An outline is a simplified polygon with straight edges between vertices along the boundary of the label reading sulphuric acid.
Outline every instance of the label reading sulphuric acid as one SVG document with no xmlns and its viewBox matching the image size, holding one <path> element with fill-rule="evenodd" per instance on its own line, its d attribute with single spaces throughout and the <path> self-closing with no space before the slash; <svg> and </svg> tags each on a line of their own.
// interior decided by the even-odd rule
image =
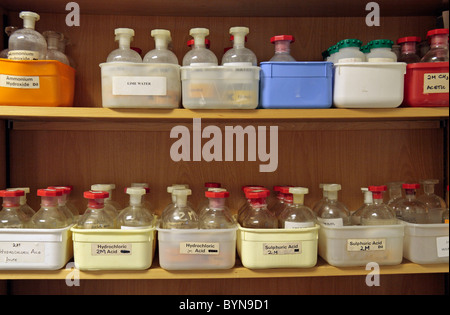
<svg viewBox="0 0 450 315">
<path fill-rule="evenodd" d="M 91 245 L 91 255 L 94 256 L 116 256 L 131 255 L 132 253 L 132 244 L 128 243 L 94 243 L 92 244 Z"/>
<path fill-rule="evenodd" d="M 112 91 L 113 95 L 132 95 L 163 96 L 167 95 L 167 77 L 131 76 L 113 76 L 112 79 Z"/>
<path fill-rule="evenodd" d="M 41 263 L 45 261 L 45 244 L 38 242 L 0 242 L 0 263 Z"/>
<path fill-rule="evenodd" d="M 263 243 L 263 255 L 284 255 L 301 254 L 302 250 L 301 246 L 301 242 L 285 242 L 281 243 Z"/>
<path fill-rule="evenodd" d="M 424 94 L 439 93 L 449 93 L 449 73 L 425 73 L 424 76 L 424 81 L 423 92 Z"/>
<path fill-rule="evenodd" d="M 219 255 L 220 251 L 219 246 L 220 248 L 219 243 L 214 243 L 194 242 L 181 242 L 179 246 L 180 252 L 180 254 L 190 254 L 211 255 Z"/>
<path fill-rule="evenodd" d="M 348 239 L 347 242 L 347 251 L 384 251 L 386 248 L 386 240 L 384 239 Z"/>
<path fill-rule="evenodd" d="M 40 83 L 39 76 L 14 76 L 10 75 L 0 74 L 0 87 L 12 88 L 27 89 L 39 89 L 40 87 Z"/>
<path fill-rule="evenodd" d="M 447 236 L 443 237 L 438 237 L 436 238 L 437 246 L 437 253 L 438 257 L 449 257 L 449 237 Z"/>
</svg>

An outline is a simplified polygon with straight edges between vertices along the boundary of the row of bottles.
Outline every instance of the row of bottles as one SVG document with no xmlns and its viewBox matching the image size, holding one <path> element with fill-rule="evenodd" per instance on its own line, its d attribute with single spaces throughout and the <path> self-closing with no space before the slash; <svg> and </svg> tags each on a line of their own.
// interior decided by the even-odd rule
<svg viewBox="0 0 450 315">
<path fill-rule="evenodd" d="M 430 30 L 427 34 L 427 39 L 430 44 L 430 48 L 422 58 L 419 57 L 418 50 L 418 45 L 421 41 L 421 38 L 417 36 L 409 36 L 400 38 L 397 40 L 397 44 L 400 45 L 400 55 L 398 61 L 407 63 L 428 62 L 444 62 L 449 61 L 448 39 L 449 33 L 449 29 L 436 29 Z"/>
</svg>

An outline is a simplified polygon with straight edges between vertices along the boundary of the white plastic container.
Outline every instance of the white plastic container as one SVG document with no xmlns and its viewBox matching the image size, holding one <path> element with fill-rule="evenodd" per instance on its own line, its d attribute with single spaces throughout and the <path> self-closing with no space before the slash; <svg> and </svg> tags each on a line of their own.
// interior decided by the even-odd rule
<svg viewBox="0 0 450 315">
<path fill-rule="evenodd" d="M 190 109 L 254 109 L 258 106 L 259 94 L 259 88 L 260 68 L 255 66 L 238 66 L 234 64 L 233 66 L 211 66 L 207 67 L 193 66 L 182 67 L 181 71 L 183 107 Z"/>
<path fill-rule="evenodd" d="M 403 258 L 403 245 L 404 227 L 401 223 L 394 225 L 352 226 L 334 227 L 322 225 L 319 231 L 319 255 L 331 265 L 339 267 L 364 266 L 370 262 L 375 262 L 381 265 L 396 265 L 401 263 Z"/>
<path fill-rule="evenodd" d="M 66 264 L 73 256 L 73 252 L 71 226 L 57 229 L 0 229 L 0 270 L 57 270 L 63 268 Z"/>
<path fill-rule="evenodd" d="M 101 70 L 102 92 L 102 101 L 103 107 L 112 108 L 177 108 L 180 106 L 181 96 L 180 65 L 164 63 L 158 64 L 155 63 L 151 64 L 127 62 L 105 63 L 100 64 Z"/>
<path fill-rule="evenodd" d="M 419 264 L 426 264 L 449 263 L 449 224 L 414 224 L 402 221 L 401 221 L 405 226 L 404 249 L 404 257 L 412 262 Z"/>
<path fill-rule="evenodd" d="M 318 235 L 319 225 L 313 227 L 297 229 L 257 229 L 238 227 L 237 244 L 237 249 L 242 263 L 246 268 L 253 269 L 284 268 L 309 268 L 315 266 L 317 262 L 317 257 Z"/>
<path fill-rule="evenodd" d="M 374 63 L 360 62 L 354 63 L 339 63 L 335 64 L 333 101 L 334 105 L 339 108 L 396 108 L 402 104 L 404 92 L 404 76 L 406 72 L 406 63 L 396 62 Z"/>
<path fill-rule="evenodd" d="M 188 270 L 221 269 L 231 269 L 235 264 L 236 242 L 236 228 L 228 229 L 167 229 L 157 228 L 158 233 L 159 251 L 159 258 L 160 266 L 167 270 Z"/>
</svg>

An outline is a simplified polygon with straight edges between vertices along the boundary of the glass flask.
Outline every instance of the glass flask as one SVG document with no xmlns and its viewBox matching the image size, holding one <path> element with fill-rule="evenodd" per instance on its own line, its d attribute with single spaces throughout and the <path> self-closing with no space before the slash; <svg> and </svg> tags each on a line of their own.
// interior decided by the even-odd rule
<svg viewBox="0 0 450 315">
<path fill-rule="evenodd" d="M 222 188 L 210 188 L 212 189 L 205 192 L 205 197 L 207 197 L 209 201 L 209 205 L 200 213 L 199 218 L 199 229 L 227 229 L 234 228 L 236 224 L 231 214 L 229 209 L 226 205 L 226 200 L 229 196 L 229 191 L 218 191 L 218 189 L 224 190 Z"/>
<path fill-rule="evenodd" d="M 206 47 L 205 43 L 205 39 L 209 34 L 209 30 L 205 28 L 192 28 L 189 33 L 194 39 L 194 43 L 191 50 L 186 53 L 183 59 L 183 66 L 204 66 L 202 67 L 211 66 L 217 66 L 218 62 L 217 58 L 213 52 Z"/>
<path fill-rule="evenodd" d="M 420 184 L 416 183 L 404 183 L 402 186 L 405 192 L 405 198 L 400 201 L 397 205 L 397 209 L 398 219 L 411 223 L 418 224 L 423 224 L 427 223 L 428 208 L 424 203 L 416 199 L 416 190 L 420 188 Z"/>
<path fill-rule="evenodd" d="M 170 208 L 162 214 L 161 220 L 163 229 L 198 229 L 198 216 L 196 212 L 188 204 L 187 198 L 192 193 L 190 189 L 183 188 L 181 189 L 174 189 L 172 193 L 176 198 L 174 206 Z"/>
<path fill-rule="evenodd" d="M 144 188 L 146 192 L 145 195 L 142 196 L 142 203 L 144 208 L 149 211 L 150 214 L 155 215 L 154 209 L 151 203 L 148 199 L 148 196 L 150 192 L 149 184 L 147 183 L 131 183 L 131 186 L 129 187 L 137 187 Z M 125 191 L 126 193 L 126 188 Z"/>
<path fill-rule="evenodd" d="M 44 60 L 47 52 L 47 43 L 44 37 L 39 32 L 35 31 L 35 24 L 41 17 L 36 13 L 28 11 L 21 11 L 19 16 L 23 21 L 23 28 L 16 31 L 9 37 L 8 45 L 9 49 L 8 55 L 8 59 L 13 60 Z"/>
<path fill-rule="evenodd" d="M 229 31 L 231 35 L 233 42 L 233 47 L 225 52 L 222 58 L 222 65 L 228 65 L 251 66 L 257 66 L 257 58 L 255 54 L 249 49 L 245 47 L 246 36 L 249 32 L 249 27 L 231 27 Z"/>
<path fill-rule="evenodd" d="M 23 228 L 27 227 L 29 219 L 20 209 L 20 199 L 25 193 L 21 190 L 7 191 L 9 190 L 0 190 L 0 197 L 3 197 L 2 209 L 0 212 L 0 228 Z"/>
<path fill-rule="evenodd" d="M 155 29 L 151 31 L 151 35 L 155 41 L 155 49 L 151 50 L 144 56 L 143 61 L 145 63 L 163 63 L 178 64 L 178 60 L 175 54 L 170 50 L 168 48 L 171 41 L 171 34 L 169 30 L 161 29 Z"/>
<path fill-rule="evenodd" d="M 449 29 L 435 29 L 427 32 L 427 38 L 430 42 L 430 50 L 425 54 L 421 60 L 421 62 L 449 62 L 448 38 L 449 34 Z"/>
<path fill-rule="evenodd" d="M 272 61 L 279 62 L 277 61 L 286 62 L 296 62 L 295 58 L 290 55 L 290 44 L 294 42 L 295 42 L 295 40 L 294 36 L 290 35 L 276 35 L 278 36 L 273 36 L 270 41 L 274 44 L 275 52 L 274 56 L 269 60 Z"/>
<path fill-rule="evenodd" d="M 114 50 L 109 54 L 107 58 L 107 62 L 130 62 L 141 63 L 142 59 L 138 52 L 130 48 L 131 41 L 132 41 L 135 33 L 133 29 L 125 28 L 116 28 L 115 31 L 115 40 L 119 42 L 119 48 Z"/>
<path fill-rule="evenodd" d="M 257 190 L 247 189 L 245 193 L 248 200 L 250 206 L 247 212 L 242 221 L 241 225 L 245 228 L 258 228 L 267 229 L 278 228 L 278 220 L 275 216 L 267 207 L 266 199 L 270 193 L 269 190 Z"/>
<path fill-rule="evenodd" d="M 112 199 L 113 190 L 115 189 L 115 184 L 93 184 L 95 185 L 91 185 L 91 190 L 94 191 L 104 191 L 108 192 L 108 197 L 105 198 L 105 210 L 111 217 L 115 218 L 117 215 L 119 211 L 123 209 L 120 204 L 116 201 Z"/>
<path fill-rule="evenodd" d="M 27 200 L 26 195 L 31 192 L 29 187 L 21 187 L 19 188 L 7 188 L 8 191 L 12 191 L 21 190 L 24 192 L 24 195 L 20 197 L 20 209 L 29 219 L 35 214 L 35 210 L 34 210 L 27 204 Z"/>
<path fill-rule="evenodd" d="M 118 228 L 125 229 L 129 229 L 148 228 L 152 226 L 154 222 L 154 216 L 150 213 L 149 209 L 146 209 L 142 201 L 143 197 L 146 193 L 145 188 L 139 187 L 126 187 L 126 192 L 130 197 L 129 206 L 122 210 L 120 212 L 116 219 L 116 223 Z"/>
<path fill-rule="evenodd" d="M 351 214 L 351 224 L 354 225 L 361 225 L 361 215 L 363 211 L 368 205 L 372 205 L 373 203 L 373 199 L 372 192 L 366 187 L 362 187 L 361 190 L 364 196 L 364 202 L 356 211 Z"/>
<path fill-rule="evenodd" d="M 360 51 L 361 44 L 362 44 L 361 40 L 357 39 L 345 39 L 338 42 L 337 45 L 339 50 L 336 54 L 334 58 L 334 62 L 336 63 L 359 62 L 363 62 L 367 60 L 364 53 Z"/>
<path fill-rule="evenodd" d="M 418 54 L 417 53 L 417 46 L 419 42 L 420 44 L 421 39 L 420 37 L 414 36 L 410 36 L 406 37 L 398 38 L 397 42 L 401 47 L 401 53 L 399 58 L 398 59 L 399 62 L 403 62 L 407 63 L 407 64 L 420 62 L 420 58 Z"/>
<path fill-rule="evenodd" d="M 280 213 L 284 210 L 285 204 L 285 193 L 283 193 L 282 189 L 286 187 L 291 187 L 289 186 L 275 186 L 274 185 L 273 190 L 275 194 L 275 199 L 273 203 L 269 202 L 269 209 L 273 212 L 276 217 L 278 217 Z"/>
<path fill-rule="evenodd" d="M 312 227 L 315 225 L 316 219 L 315 215 L 310 208 L 304 205 L 304 195 L 309 193 L 308 188 L 300 187 L 283 187 L 281 191 L 285 194 L 285 198 L 286 204 L 283 211 L 279 214 L 278 218 L 279 224 L 279 228 L 290 229 L 294 229 Z"/>
<path fill-rule="evenodd" d="M 427 206 L 428 210 L 428 223 L 441 223 L 443 211 L 446 209 L 446 204 L 444 200 L 440 197 L 434 193 L 435 185 L 439 183 L 439 180 L 435 179 L 428 179 L 430 180 L 425 180 L 421 182 L 424 192 L 425 193 L 417 197 L 417 201 L 418 200 L 422 202 Z"/>
<path fill-rule="evenodd" d="M 63 38 L 62 40 L 58 42 L 58 50 L 64 54 L 65 54 L 69 61 L 69 65 L 73 68 L 76 68 L 76 64 L 74 60 L 70 55 L 66 54 L 66 47 L 71 45 L 71 43 L 70 39 L 63 34 Z"/>
<path fill-rule="evenodd" d="M 18 27 L 12 26 L 8 26 L 6 27 L 5 28 L 5 33 L 7 34 L 8 38 L 17 30 L 18 30 Z M 6 59 L 8 58 L 8 54 L 9 50 L 10 49 L 6 48 L 1 51 L 0 52 L 0 58 Z"/>
<path fill-rule="evenodd" d="M 81 215 L 77 223 L 76 227 L 82 229 L 110 229 L 115 228 L 115 217 L 111 217 L 105 210 L 105 200 L 109 197 L 109 193 L 105 191 L 95 191 L 91 190 L 89 191 L 85 191 L 83 195 L 88 201 L 88 205 L 83 215 Z"/>
<path fill-rule="evenodd" d="M 241 187 L 242 191 L 243 191 L 246 202 L 240 207 L 238 211 L 237 218 L 238 223 L 242 225 L 242 223 L 243 219 L 248 212 L 250 208 L 250 201 L 247 197 L 246 195 L 246 191 L 253 190 L 262 190 L 266 191 L 267 195 L 271 195 L 270 194 L 269 190 L 262 186 L 258 185 L 246 185 Z"/>
<path fill-rule="evenodd" d="M 368 43 L 369 48 L 371 52 L 367 52 L 366 59 L 369 62 L 397 62 L 397 56 L 392 50 L 393 41 L 388 39 L 376 39 L 378 40 L 373 40 Z"/>
<path fill-rule="evenodd" d="M 47 50 L 46 59 L 49 60 L 54 60 L 59 61 L 65 64 L 70 66 L 70 63 L 68 57 L 58 49 L 59 45 L 60 44 L 58 43 L 63 41 L 63 36 L 61 33 L 53 31 L 45 31 L 43 34 L 47 41 Z"/>
<path fill-rule="evenodd" d="M 47 189 L 37 189 L 37 195 L 41 197 L 41 207 L 31 219 L 30 222 L 30 227 L 34 228 L 43 229 L 59 228 L 63 228 L 71 224 L 71 223 L 66 216 L 61 210 L 58 206 L 58 198 L 63 195 L 61 190 Z"/>
<path fill-rule="evenodd" d="M 369 191 L 372 192 L 373 199 L 373 203 L 367 206 L 362 210 L 361 217 L 361 225 L 392 225 L 396 224 L 396 218 L 392 210 L 389 206 L 384 203 L 383 199 L 383 195 L 387 188 L 386 184 L 379 186 L 369 186 Z"/>
<path fill-rule="evenodd" d="M 322 205 L 317 210 L 317 215 L 318 221 L 325 225 L 330 226 L 346 226 L 351 225 L 350 214 L 348 209 L 342 202 L 338 201 L 338 193 L 341 189 L 341 184 L 324 184 L 323 187 L 324 191 L 326 191 L 326 198 Z"/>
</svg>

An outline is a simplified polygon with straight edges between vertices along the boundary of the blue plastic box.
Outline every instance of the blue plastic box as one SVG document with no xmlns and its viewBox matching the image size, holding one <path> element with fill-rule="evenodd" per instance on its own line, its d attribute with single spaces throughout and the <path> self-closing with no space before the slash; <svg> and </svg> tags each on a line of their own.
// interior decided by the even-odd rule
<svg viewBox="0 0 450 315">
<path fill-rule="evenodd" d="M 329 62 L 261 62 L 260 87 L 260 107 L 265 108 L 330 108 L 332 104 L 333 63 Z"/>
</svg>

